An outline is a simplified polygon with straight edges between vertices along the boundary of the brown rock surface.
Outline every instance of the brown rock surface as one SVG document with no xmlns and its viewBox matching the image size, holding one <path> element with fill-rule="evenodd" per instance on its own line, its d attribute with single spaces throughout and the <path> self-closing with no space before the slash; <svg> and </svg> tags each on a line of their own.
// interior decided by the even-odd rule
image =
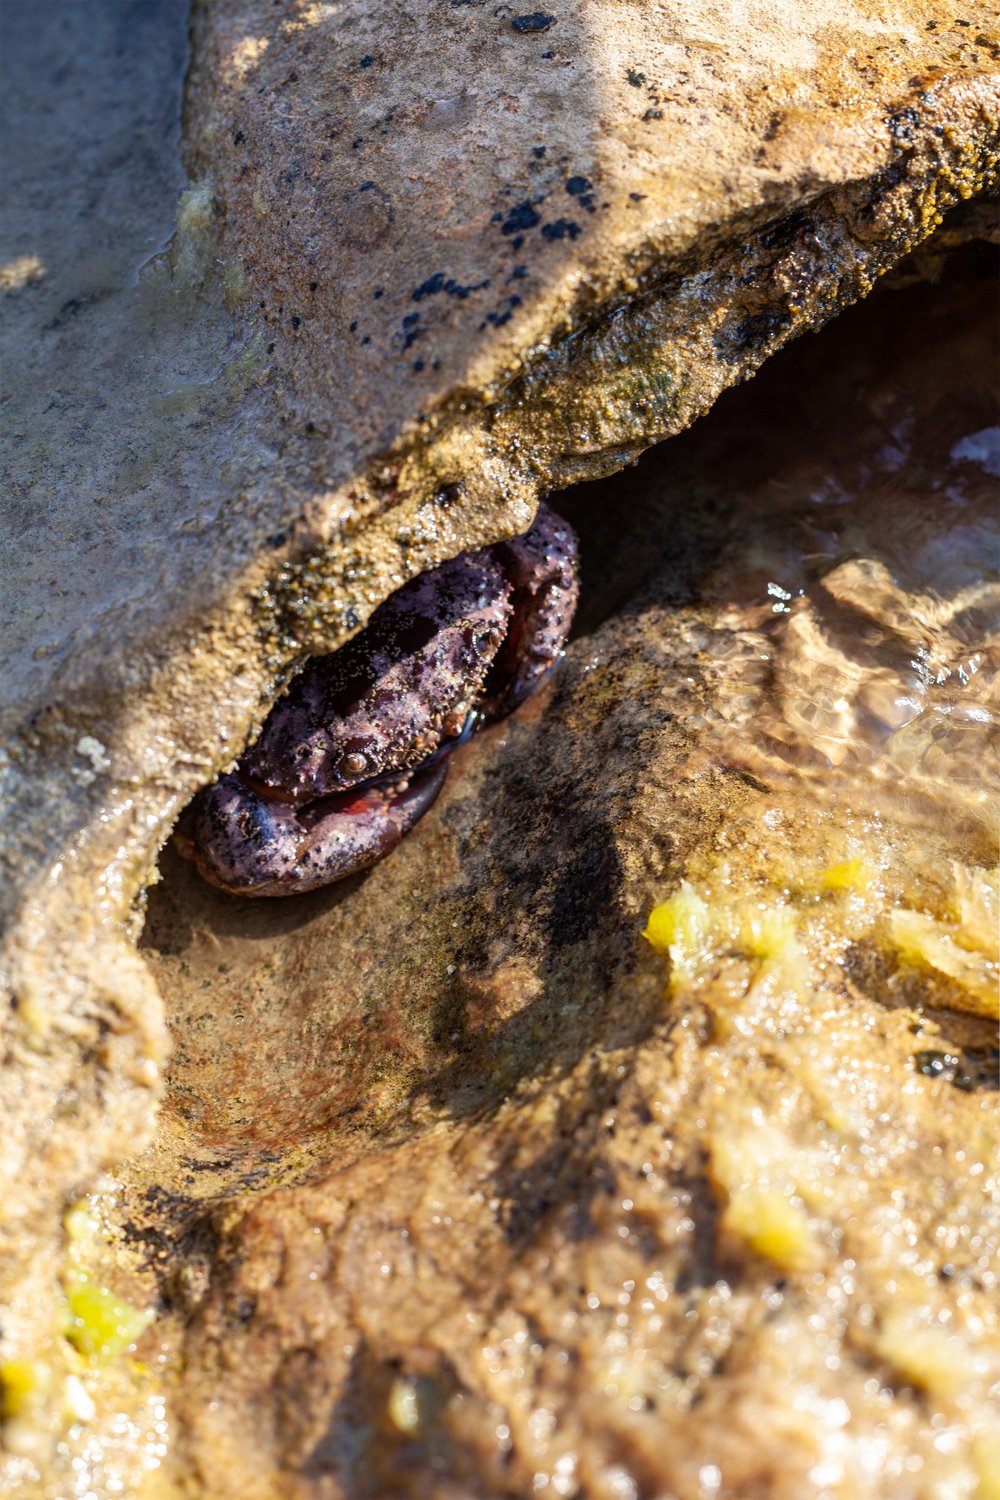
<svg viewBox="0 0 1000 1500">
<path fill-rule="evenodd" d="M 17 125 L 1 288 L 15 380 L 5 378 L 4 974 L 0 1251 L 8 1268 L 2 1358 L 25 1355 L 53 1325 L 60 1217 L 65 1203 L 149 1135 L 165 1046 L 161 997 L 131 939 L 142 918 L 133 909 L 169 827 L 191 793 L 235 754 L 260 720 L 291 664 L 357 626 L 406 577 L 463 546 L 522 528 L 541 489 L 609 471 L 688 422 L 777 347 L 869 289 L 942 213 L 988 181 L 996 162 L 997 88 L 994 6 L 942 22 L 931 5 L 758 7 L 736 29 L 727 7 L 687 8 L 682 25 L 645 6 L 554 10 L 545 31 L 517 28 L 518 13 L 483 8 L 205 5 L 197 11 L 185 115 L 185 193 L 174 134 L 184 64 L 181 6 L 24 8 L 9 28 L 5 103 Z M 411 1088 L 377 1019 L 358 1034 L 355 990 L 302 1026 L 312 1074 L 296 1079 L 321 1139 L 351 1100 L 388 1129 Z M 288 1086 L 237 1057 L 254 1086 L 272 1091 L 248 1122 L 219 1097 L 209 1109 L 196 1070 L 189 1083 L 205 1189 L 292 1170 L 280 1142 Z M 419 1076 L 448 1007 L 531 1013 L 537 975 L 498 963 L 443 1004 L 441 966 L 410 948 L 372 977 L 407 987 L 418 1022 L 398 1044 Z M 272 918 L 293 932 L 331 909 L 343 923 L 315 949 L 317 996 L 330 969 L 378 963 L 369 925 L 350 905 L 353 887 Z M 494 892 L 475 941 L 538 876 L 482 843 L 483 889 Z M 551 889 L 552 921 L 587 925 L 586 868 Z M 697 798 L 687 815 L 651 783 L 655 820 L 668 812 L 694 841 L 708 815 Z M 412 888 L 410 923 L 454 852 L 432 844 L 422 884 Z M 613 850 L 599 807 L 586 855 L 599 885 Z M 162 1144 L 192 1123 L 166 1122 L 161 1147 L 164 1183 L 176 1192 L 177 1155 Z M 238 907 L 222 914 L 242 966 L 253 962 Z M 617 604 L 636 580 L 615 562 L 608 589 Z M 587 1013 L 613 1005 L 602 964 Z M 332 1016 L 346 1069 L 329 1071 Z M 647 662 L 631 691 L 652 686 L 663 660 Z M 515 1047 L 516 1080 L 539 1058 Z M 509 733 L 534 739 L 536 709 Z"/>
<path fill-rule="evenodd" d="M 172 857 L 152 898 L 143 949 L 167 998 L 176 1047 L 158 1145 L 137 1167 L 119 1214 L 159 1268 L 171 1327 L 181 1326 L 184 1376 L 171 1404 L 183 1466 L 206 1493 L 263 1496 L 618 1496 L 919 1497 L 990 1493 L 1000 1372 L 995 1023 L 979 1013 L 975 974 L 996 986 L 997 966 L 967 929 L 963 982 L 906 958 L 893 934 L 902 911 L 955 935 L 955 860 L 989 903 L 1000 600 L 982 565 L 995 537 L 993 395 L 978 376 L 996 362 L 995 338 L 980 316 L 992 279 L 886 293 L 722 403 L 711 418 L 625 478 L 562 499 L 581 529 L 591 590 L 578 637 L 546 698 L 464 749 L 441 801 L 391 860 L 342 888 L 274 907 L 223 899 Z M 938 666 L 916 714 L 876 727 L 868 705 L 914 693 L 898 643 L 915 635 Z M 639 935 L 649 910 L 683 879 L 695 902 L 674 932 L 671 975 Z M 819 655 L 802 659 L 799 635 L 852 567 L 871 584 L 865 601 L 823 618 Z M 853 666 L 853 711 L 839 707 L 839 755 L 823 711 Z M 812 723 L 796 721 L 793 686 L 811 664 Z"/>
</svg>

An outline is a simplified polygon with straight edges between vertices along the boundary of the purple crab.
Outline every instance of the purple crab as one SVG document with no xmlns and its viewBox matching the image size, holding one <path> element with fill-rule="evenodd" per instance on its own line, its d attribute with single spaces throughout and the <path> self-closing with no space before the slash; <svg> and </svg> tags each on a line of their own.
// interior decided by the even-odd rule
<svg viewBox="0 0 1000 1500">
<path fill-rule="evenodd" d="M 522 536 L 480 551 L 468 552 L 412 580 L 379 606 L 364 630 L 335 653 L 311 660 L 271 712 L 259 738 L 234 768 L 196 798 L 181 845 L 209 882 L 231 893 L 257 897 L 302 893 L 362 871 L 391 851 L 431 805 L 445 781 L 448 753 L 476 730 L 507 715 L 530 695 L 563 651 L 578 597 L 576 536 L 566 522 L 543 505 L 532 528 Z"/>
</svg>

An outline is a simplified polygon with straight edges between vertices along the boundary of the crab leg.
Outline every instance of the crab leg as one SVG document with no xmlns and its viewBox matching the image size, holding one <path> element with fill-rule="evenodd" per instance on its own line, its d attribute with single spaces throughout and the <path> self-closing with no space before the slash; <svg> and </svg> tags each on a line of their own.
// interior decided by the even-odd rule
<svg viewBox="0 0 1000 1500">
<path fill-rule="evenodd" d="M 571 527 L 546 505 L 540 504 L 534 525 L 526 534 L 503 543 L 494 549 L 514 589 L 512 620 L 506 640 L 491 672 L 482 711 L 492 721 L 510 713 L 536 689 L 543 677 L 563 653 L 579 595 L 577 538 Z"/>
</svg>

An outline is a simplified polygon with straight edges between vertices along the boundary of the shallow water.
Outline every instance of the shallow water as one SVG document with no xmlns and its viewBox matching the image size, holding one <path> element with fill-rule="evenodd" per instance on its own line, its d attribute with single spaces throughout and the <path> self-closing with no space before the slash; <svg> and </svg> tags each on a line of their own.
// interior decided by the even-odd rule
<svg viewBox="0 0 1000 1500">
<path fill-rule="evenodd" d="M 696 535 L 683 586 L 702 604 L 703 621 L 688 632 L 711 684 L 709 700 L 687 720 L 711 751 L 773 786 L 808 787 L 811 796 L 941 824 L 977 843 L 992 838 L 1000 780 L 998 724 L 1000 720 L 1000 429 L 992 380 L 997 360 L 993 280 L 972 276 L 967 282 L 893 290 L 846 314 L 824 335 L 825 366 L 811 338 L 786 353 L 748 388 L 728 394 L 704 421 L 628 475 L 586 493 L 581 514 L 590 573 L 608 557 L 608 503 L 641 488 L 639 509 L 661 533 L 665 518 L 697 501 L 713 530 Z M 628 562 L 629 541 L 616 543 Z M 632 556 L 636 572 L 649 561 Z"/>
</svg>

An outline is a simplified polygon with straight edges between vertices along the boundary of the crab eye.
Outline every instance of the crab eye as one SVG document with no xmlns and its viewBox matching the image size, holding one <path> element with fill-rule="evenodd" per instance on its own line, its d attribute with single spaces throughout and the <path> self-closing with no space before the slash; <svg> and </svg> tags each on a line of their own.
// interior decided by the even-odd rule
<svg viewBox="0 0 1000 1500">
<path fill-rule="evenodd" d="M 338 764 L 337 769 L 341 776 L 348 778 L 352 778 L 360 776 L 364 773 L 368 765 L 367 757 L 359 753 L 353 752 L 344 755 Z"/>
</svg>

